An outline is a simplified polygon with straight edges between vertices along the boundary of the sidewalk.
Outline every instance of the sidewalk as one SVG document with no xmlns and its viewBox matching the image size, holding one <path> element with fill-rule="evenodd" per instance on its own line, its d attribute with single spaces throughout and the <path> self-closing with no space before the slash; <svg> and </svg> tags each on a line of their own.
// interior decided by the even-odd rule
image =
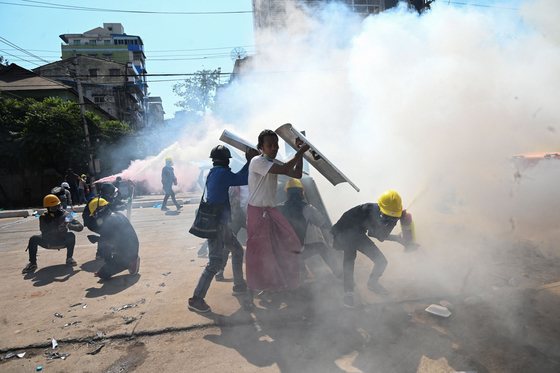
<svg viewBox="0 0 560 373">
<path fill-rule="evenodd" d="M 157 204 L 161 205 L 165 194 L 151 194 L 153 195 L 140 196 L 133 198 L 132 208 L 146 208 L 153 207 Z M 43 213 L 45 211 L 44 207 L 40 206 L 39 207 L 23 209 L 9 210 L 4 210 L 0 211 L 0 219 L 4 218 L 25 217 Z M 182 204 L 199 203 L 201 193 L 195 192 L 176 193 L 176 199 L 179 204 L 184 205 Z M 84 205 L 74 206 L 75 212 L 83 212 Z M 172 207 L 172 202 L 169 198 L 168 205 Z M 70 207 L 67 211 L 71 211 Z"/>
</svg>

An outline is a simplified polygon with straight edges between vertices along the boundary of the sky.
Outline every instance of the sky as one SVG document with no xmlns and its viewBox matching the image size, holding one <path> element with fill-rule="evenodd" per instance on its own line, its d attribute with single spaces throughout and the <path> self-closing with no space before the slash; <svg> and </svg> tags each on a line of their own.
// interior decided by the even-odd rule
<svg viewBox="0 0 560 373">
<path fill-rule="evenodd" d="M 36 7 L 48 4 L 59 4 L 107 9 L 167 12 L 207 12 L 252 11 L 251 0 L 209 0 L 178 2 L 126 1 L 117 2 L 104 0 L 93 2 L 77 1 L 27 2 L 19 0 L 0 1 L 0 36 L 22 48 L 50 62 L 60 59 L 62 41 L 58 35 L 69 33 L 81 33 L 97 27 L 102 27 L 104 23 L 122 23 L 125 33 L 140 36 L 144 43 L 148 73 L 172 73 L 176 74 L 191 73 L 204 69 L 214 69 L 221 67 L 223 72 L 232 72 L 233 62 L 230 57 L 230 52 L 237 47 L 242 47 L 251 55 L 255 51 L 251 13 L 194 15 L 146 14 L 81 11 Z M 172 91 L 172 87 L 180 77 L 163 78 L 155 77 L 148 80 L 150 95 L 162 97 L 166 118 L 172 118 L 175 111 L 180 109 L 173 104 L 178 101 L 176 96 Z M 4 51 L 40 65 L 44 63 L 26 55 L 5 44 L 0 42 L 0 51 Z M 10 61 L 30 70 L 38 66 L 1 52 Z"/>
<path fill-rule="evenodd" d="M 180 2 L 157 2 L 141 0 L 137 1 L 113 1 L 101 0 L 94 3 L 81 1 L 44 1 L 0 0 L 0 36 L 22 48 L 50 62 L 60 59 L 62 41 L 58 36 L 67 33 L 81 33 L 97 27 L 102 27 L 103 23 L 122 23 L 127 34 L 140 36 L 144 42 L 148 74 L 189 74 L 200 70 L 221 68 L 223 72 L 231 72 L 234 66 L 229 54 L 235 47 L 243 47 L 250 56 L 255 53 L 255 46 L 252 13 L 191 15 L 167 14 L 148 14 L 52 9 L 52 4 L 91 7 L 102 9 L 168 12 L 215 12 L 252 11 L 252 0 L 204 0 Z M 182 77 L 153 77 L 148 80 L 150 95 L 162 97 L 166 120 L 172 117 L 179 109 L 175 104 L 178 100 L 171 87 Z M 0 42 L 0 54 L 22 67 L 32 69 L 44 63 Z M 446 6 L 469 7 L 458 3 L 470 3 L 482 6 L 469 6 L 486 10 L 485 6 L 515 7 L 518 1 L 464 0 Z M 437 3 L 447 3 L 442 0 Z"/>
</svg>

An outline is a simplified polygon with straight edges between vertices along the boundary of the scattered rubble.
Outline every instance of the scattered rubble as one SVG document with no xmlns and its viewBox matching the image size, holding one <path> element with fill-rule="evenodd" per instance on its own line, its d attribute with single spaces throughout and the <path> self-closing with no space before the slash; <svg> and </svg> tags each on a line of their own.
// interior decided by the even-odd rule
<svg viewBox="0 0 560 373">
<path fill-rule="evenodd" d="M 128 304 L 126 304 L 118 308 L 112 307 L 108 308 L 108 310 L 116 311 L 120 311 L 124 309 L 134 308 L 138 306 L 138 304 L 144 304 L 146 300 L 147 299 L 143 298 L 141 300 L 134 303 Z"/>
<path fill-rule="evenodd" d="M 430 313 L 439 316 L 444 317 L 448 317 L 452 314 L 451 313 L 448 308 L 439 305 L 433 304 L 424 310 Z"/>
<path fill-rule="evenodd" d="M 86 354 L 91 355 L 95 355 L 101 351 L 101 349 L 105 346 L 104 342 L 103 344 L 98 345 L 94 350 L 86 353 Z"/>
</svg>

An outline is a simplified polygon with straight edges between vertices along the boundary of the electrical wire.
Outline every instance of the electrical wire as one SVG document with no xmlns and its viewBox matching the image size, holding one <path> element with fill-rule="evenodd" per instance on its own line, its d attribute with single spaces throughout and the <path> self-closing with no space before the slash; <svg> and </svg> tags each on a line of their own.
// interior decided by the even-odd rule
<svg viewBox="0 0 560 373">
<path fill-rule="evenodd" d="M 33 54 L 11 42 L 3 37 L 0 36 L 0 42 L 1 42 L 18 50 L 30 56 L 38 59 L 46 63 L 50 63 L 50 62 L 39 57 Z"/>
<path fill-rule="evenodd" d="M 37 66 L 41 66 L 41 65 L 36 63 L 22 58 L 15 55 L 9 53 L 3 50 L 0 50 L 0 52 L 11 56 L 19 59 L 29 63 L 33 64 Z"/>
<path fill-rule="evenodd" d="M 204 12 L 176 12 L 154 11 L 126 10 L 114 9 L 98 8 L 74 6 L 61 4 L 27 0 L 20 0 L 31 4 L 20 4 L 0 1 L 1 4 L 30 7 L 39 8 L 61 9 L 79 11 L 102 12 L 126 13 L 143 14 L 153 14 L 176 15 L 211 15 L 234 14 L 252 14 L 253 10 L 247 11 L 226 11 Z"/>
<path fill-rule="evenodd" d="M 512 10 L 520 10 L 516 8 L 505 7 L 493 5 L 478 4 L 468 3 L 462 2 L 448 1 L 448 5 L 451 4 L 463 5 L 468 6 L 482 7 L 489 8 L 494 8 Z"/>
</svg>

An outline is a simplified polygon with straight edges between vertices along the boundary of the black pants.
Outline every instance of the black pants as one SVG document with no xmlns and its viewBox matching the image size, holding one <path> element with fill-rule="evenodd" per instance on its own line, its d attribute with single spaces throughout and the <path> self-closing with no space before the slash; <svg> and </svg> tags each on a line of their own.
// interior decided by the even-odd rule
<svg viewBox="0 0 560 373">
<path fill-rule="evenodd" d="M 98 272 L 98 276 L 102 279 L 108 279 L 114 275 L 129 268 L 129 265 L 132 260 L 128 260 L 131 259 L 118 254 L 114 254 L 110 257 L 105 259 L 105 263 Z"/>
<path fill-rule="evenodd" d="M 173 203 L 178 207 L 179 205 L 176 200 L 174 190 L 173 192 L 172 186 L 168 186 L 170 187 L 164 187 L 165 194 L 164 199 L 162 205 L 162 207 L 166 207 L 169 197 L 171 197 Z"/>
<path fill-rule="evenodd" d="M 374 266 L 369 281 L 373 282 L 377 282 L 384 272 L 387 266 L 387 260 L 383 254 L 365 233 L 348 231 L 335 235 L 334 240 L 334 248 L 343 250 L 344 254 L 343 268 L 344 278 L 344 288 L 345 292 L 353 292 L 354 288 L 354 266 L 358 250 L 374 262 Z"/>
<path fill-rule="evenodd" d="M 67 248 L 67 259 L 73 257 L 74 250 L 75 244 L 75 235 L 71 232 L 67 232 L 65 240 L 60 242 L 47 241 L 43 237 L 39 235 L 35 235 L 30 238 L 28 244 L 29 258 L 29 262 L 36 265 L 37 263 L 37 256 L 38 246 L 45 248 L 56 246 L 63 246 Z"/>
<path fill-rule="evenodd" d="M 301 262 L 302 270 L 305 270 L 305 265 L 304 260 L 313 256 L 319 254 L 323 260 L 329 267 L 332 271 L 335 276 L 338 277 L 340 276 L 340 265 L 335 253 L 333 249 L 329 247 L 323 242 L 315 242 L 317 243 L 305 244 L 302 254 Z"/>
</svg>

